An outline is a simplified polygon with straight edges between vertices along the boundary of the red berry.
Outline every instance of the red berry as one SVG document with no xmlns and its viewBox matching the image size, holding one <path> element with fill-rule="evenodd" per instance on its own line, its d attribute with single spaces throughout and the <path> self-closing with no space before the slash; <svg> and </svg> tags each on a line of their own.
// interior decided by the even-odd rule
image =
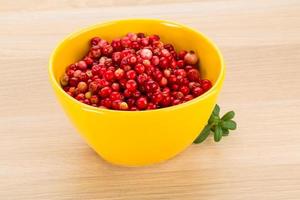
<svg viewBox="0 0 300 200">
<path fill-rule="evenodd" d="M 83 93 L 79 93 L 76 97 L 77 100 L 83 100 L 84 98 L 84 94 Z"/>
<path fill-rule="evenodd" d="M 156 104 L 160 103 L 163 99 L 164 98 L 161 92 L 157 92 L 153 95 L 152 100 L 155 104 Z"/>
<path fill-rule="evenodd" d="M 205 92 L 206 91 L 209 90 L 212 86 L 211 82 L 208 80 L 205 79 L 201 81 L 202 86 L 201 86 Z"/>
<path fill-rule="evenodd" d="M 204 91 L 201 87 L 197 87 L 193 89 L 192 92 L 194 95 L 194 96 L 198 97 L 196 96 L 199 96 L 204 93 Z"/>
<path fill-rule="evenodd" d="M 98 45 L 98 43 L 99 43 L 101 39 L 99 37 L 95 37 L 91 39 L 91 45 L 94 46 Z"/>
<path fill-rule="evenodd" d="M 193 95 L 186 95 L 184 98 L 185 101 L 189 101 L 193 99 Z"/>
<path fill-rule="evenodd" d="M 190 65 L 194 65 L 198 62 L 198 58 L 194 52 L 192 51 L 191 51 L 185 55 L 184 58 L 185 63 Z"/>
<path fill-rule="evenodd" d="M 79 82 L 78 78 L 74 77 L 72 77 L 69 81 L 69 85 L 72 86 L 77 86 L 78 82 Z"/>
<path fill-rule="evenodd" d="M 87 63 L 84 61 L 79 61 L 78 64 L 78 68 L 81 70 L 86 70 L 87 68 Z"/>
<path fill-rule="evenodd" d="M 161 102 L 160 104 L 162 107 L 166 107 L 170 105 L 171 104 L 171 100 L 170 96 L 165 96 Z"/>
<path fill-rule="evenodd" d="M 163 87 L 167 85 L 168 83 L 168 82 L 167 78 L 163 77 L 162 78 L 159 83 L 160 86 Z"/>
<path fill-rule="evenodd" d="M 157 106 L 155 104 L 151 103 L 149 103 L 147 107 L 147 110 L 152 110 L 157 108 Z"/>
<path fill-rule="evenodd" d="M 112 102 L 111 107 L 115 110 L 119 110 L 120 108 L 121 100 L 115 100 L 113 101 Z"/>
<path fill-rule="evenodd" d="M 128 108 L 129 108 L 127 103 L 125 102 L 121 102 L 119 105 L 119 109 L 122 110 L 128 110 Z"/>
<path fill-rule="evenodd" d="M 143 110 L 147 108 L 148 104 L 147 99 L 145 97 L 141 97 L 137 99 L 136 104 L 136 105 L 138 109 Z"/>
<path fill-rule="evenodd" d="M 164 69 L 169 67 L 169 63 L 168 59 L 164 58 L 166 57 L 161 57 L 160 60 L 159 64 L 161 68 L 165 68 Z"/>
<path fill-rule="evenodd" d="M 153 55 L 151 50 L 145 48 L 141 50 L 140 54 L 143 59 L 145 59 L 150 60 L 152 58 L 152 54 Z"/>
<path fill-rule="evenodd" d="M 69 82 L 69 76 L 66 74 L 65 74 L 61 77 L 60 82 L 62 86 L 67 86 Z"/>
<path fill-rule="evenodd" d="M 154 109 L 166 107 L 183 103 L 201 95 L 212 87 L 212 83 L 208 79 L 201 80 L 199 68 L 197 68 L 198 58 L 193 51 L 188 52 L 183 50 L 177 54 L 172 44 L 165 44 L 161 42 L 158 35 L 153 35 L 147 36 L 143 33 L 129 33 L 120 39 L 115 37 L 110 44 L 106 40 L 95 37 L 90 40 L 91 46 L 88 52 L 82 59 L 75 63 L 68 66 L 64 75 L 60 78 L 60 82 L 64 91 L 81 102 L 92 106 L 105 109 L 126 110 L 137 110 Z"/>
<path fill-rule="evenodd" d="M 86 83 L 82 81 L 78 83 L 77 87 L 79 91 L 83 93 L 87 91 L 88 87 Z"/>
<path fill-rule="evenodd" d="M 119 100 L 121 99 L 121 94 L 119 92 L 115 92 L 115 91 L 111 93 L 109 97 L 112 101 Z"/>
<path fill-rule="evenodd" d="M 116 63 L 120 63 L 121 61 L 121 52 L 114 52 L 112 55 L 112 61 Z"/>
<path fill-rule="evenodd" d="M 125 73 L 123 69 L 120 68 L 118 69 L 114 72 L 114 77 L 115 75 L 116 79 L 122 79 L 124 77 Z"/>
<path fill-rule="evenodd" d="M 106 86 L 107 87 L 103 87 L 99 92 L 99 95 L 102 97 L 107 97 L 112 93 L 112 89 L 110 87 Z"/>
<path fill-rule="evenodd" d="M 98 95 L 92 95 L 90 99 L 90 102 L 93 104 L 97 104 L 99 100 L 97 96 Z"/>
<path fill-rule="evenodd" d="M 90 105 L 90 100 L 89 99 L 85 99 L 84 98 L 83 103 Z"/>
<path fill-rule="evenodd" d="M 106 99 L 101 100 L 101 105 L 107 108 L 110 108 L 112 103 L 112 101 L 108 98 L 104 98 Z"/>
<path fill-rule="evenodd" d="M 111 87 L 113 91 L 119 91 L 120 89 L 120 84 L 118 83 L 112 83 Z"/>
<path fill-rule="evenodd" d="M 140 85 L 141 84 L 145 82 L 147 79 L 148 81 L 148 75 L 144 73 L 139 75 L 138 74 L 137 81 Z"/>
<path fill-rule="evenodd" d="M 111 81 L 114 77 L 114 72 L 112 70 L 108 70 L 104 73 L 104 77 L 107 81 Z"/>
<path fill-rule="evenodd" d="M 151 59 L 151 60 L 152 65 L 156 65 L 155 66 L 159 64 L 160 60 L 158 56 L 153 56 Z"/>
<path fill-rule="evenodd" d="M 97 92 L 97 91 L 99 88 L 99 84 L 96 82 L 94 81 L 90 83 L 89 86 L 89 91 L 91 91 L 93 93 Z"/>
<path fill-rule="evenodd" d="M 130 70 L 126 72 L 126 77 L 129 79 L 135 79 L 136 75 L 136 72 L 134 70 Z"/>
<path fill-rule="evenodd" d="M 179 89 L 179 91 L 183 93 L 185 95 L 187 95 L 188 94 L 190 90 L 189 87 L 185 86 L 181 86 Z"/>
<path fill-rule="evenodd" d="M 190 69 L 187 74 L 188 79 L 191 81 L 198 81 L 200 77 L 200 74 L 198 70 L 196 69 Z"/>
<path fill-rule="evenodd" d="M 178 55 L 178 56 L 180 59 L 184 59 L 184 58 L 187 53 L 187 51 L 183 50 L 179 52 Z"/>
<path fill-rule="evenodd" d="M 113 47 L 111 45 L 107 44 L 108 45 L 104 45 L 102 48 L 102 55 L 108 56 L 112 54 L 113 50 Z"/>
<path fill-rule="evenodd" d="M 126 88 L 130 91 L 135 91 L 137 86 L 137 84 L 135 80 L 128 80 L 126 84 Z"/>
<path fill-rule="evenodd" d="M 131 107 L 135 105 L 135 99 L 131 98 L 129 98 L 128 100 L 127 98 L 127 103 L 129 107 Z"/>
<path fill-rule="evenodd" d="M 139 65 L 138 63 L 135 67 L 135 71 L 139 74 L 140 74 L 144 73 L 145 69 L 145 66 L 144 65 L 139 63 Z"/>
</svg>

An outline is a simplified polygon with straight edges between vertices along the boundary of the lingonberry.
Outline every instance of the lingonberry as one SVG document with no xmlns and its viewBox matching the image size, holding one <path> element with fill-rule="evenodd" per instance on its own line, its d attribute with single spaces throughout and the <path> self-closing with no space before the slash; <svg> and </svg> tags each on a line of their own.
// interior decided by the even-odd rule
<svg viewBox="0 0 300 200">
<path fill-rule="evenodd" d="M 94 81 L 90 83 L 89 86 L 89 91 L 93 92 L 91 93 L 96 93 L 98 91 L 99 87 L 99 83 L 98 83 L 95 81 Z"/>
<path fill-rule="evenodd" d="M 184 60 L 186 64 L 190 65 L 194 65 L 198 62 L 198 58 L 194 52 L 192 51 L 188 52 L 184 57 Z"/>
<path fill-rule="evenodd" d="M 160 60 L 159 64 L 161 68 L 165 68 L 164 69 L 168 67 L 169 67 L 169 62 L 167 58 L 165 57 L 161 57 Z"/>
<path fill-rule="evenodd" d="M 148 81 L 148 75 L 144 73 L 143 73 L 137 76 L 137 82 L 140 84 L 144 83 L 147 79 Z"/>
<path fill-rule="evenodd" d="M 131 107 L 135 105 L 135 99 L 133 98 L 128 98 L 127 101 L 128 106 Z"/>
<path fill-rule="evenodd" d="M 92 93 L 93 92 L 89 91 L 85 93 L 85 97 L 86 99 L 90 99 L 92 95 Z"/>
<path fill-rule="evenodd" d="M 118 69 L 114 72 L 114 77 L 115 75 L 116 79 L 120 79 L 119 80 L 123 78 L 125 74 L 124 70 L 120 68 Z"/>
<path fill-rule="evenodd" d="M 193 95 L 189 95 L 191 94 L 187 95 L 184 97 L 184 101 L 189 101 L 193 99 Z"/>
<path fill-rule="evenodd" d="M 187 51 L 183 50 L 181 50 L 178 54 L 178 56 L 182 61 L 187 53 Z"/>
<path fill-rule="evenodd" d="M 69 82 L 69 76 L 66 74 L 65 74 L 61 77 L 60 82 L 62 86 L 67 86 Z"/>
<path fill-rule="evenodd" d="M 125 102 L 121 102 L 119 105 L 119 109 L 122 110 L 128 110 L 128 108 L 129 108 L 127 103 Z"/>
<path fill-rule="evenodd" d="M 101 39 L 98 37 L 93 37 L 90 42 L 92 46 L 95 46 L 99 44 L 97 43 L 99 43 Z"/>
<path fill-rule="evenodd" d="M 83 100 L 84 98 L 85 97 L 83 93 L 79 93 L 76 97 L 77 100 Z"/>
<path fill-rule="evenodd" d="M 91 103 L 89 99 L 85 99 L 84 98 L 83 103 L 90 105 L 90 103 Z"/>
<path fill-rule="evenodd" d="M 165 87 L 168 83 L 168 82 L 167 78 L 163 77 L 162 77 L 159 83 L 159 84 L 161 87 Z"/>
<path fill-rule="evenodd" d="M 194 69 L 190 69 L 187 74 L 188 79 L 191 81 L 195 81 L 199 80 L 200 76 L 200 74 L 198 70 Z"/>
<path fill-rule="evenodd" d="M 86 56 L 84 59 L 84 61 L 85 61 L 87 65 L 92 65 L 93 63 L 93 59 L 90 57 Z"/>
<path fill-rule="evenodd" d="M 114 72 L 112 70 L 108 70 L 104 73 L 104 77 L 107 81 L 111 81 L 114 77 Z"/>
<path fill-rule="evenodd" d="M 138 109 L 143 110 L 147 108 L 148 104 L 147 98 L 143 97 L 141 97 L 137 99 L 136 104 L 136 105 Z"/>
<path fill-rule="evenodd" d="M 205 79 L 201 81 L 201 86 L 203 89 L 205 91 L 209 90 L 212 86 L 211 82 L 208 80 Z"/>
<path fill-rule="evenodd" d="M 120 84 L 116 82 L 115 82 L 111 84 L 111 87 L 113 91 L 119 91 L 120 89 Z"/>
<path fill-rule="evenodd" d="M 99 95 L 103 98 L 104 97 L 108 97 L 112 92 L 112 88 L 108 86 L 103 87 L 99 92 Z"/>
<path fill-rule="evenodd" d="M 136 72 L 134 70 L 130 70 L 126 72 L 126 75 L 127 79 L 135 79 L 136 75 Z"/>
<path fill-rule="evenodd" d="M 107 108 L 110 108 L 112 103 L 112 102 L 109 98 L 106 98 L 102 99 L 100 103 L 101 103 L 101 105 Z"/>
<path fill-rule="evenodd" d="M 144 73 L 145 69 L 145 66 L 142 64 L 138 63 L 135 67 L 135 71 L 139 74 L 140 74 Z"/>
<path fill-rule="evenodd" d="M 146 48 L 145 48 L 141 50 L 140 53 L 141 57 L 144 59 L 150 60 L 151 59 L 153 54 L 152 55 L 152 51 Z"/>
<path fill-rule="evenodd" d="M 158 56 L 152 56 L 151 61 L 152 65 L 156 66 L 159 65 L 160 60 Z"/>
<path fill-rule="evenodd" d="M 79 61 L 78 64 L 77 64 L 79 69 L 82 70 L 86 70 L 87 68 L 87 63 L 86 62 L 82 60 L 83 61 Z"/>
<path fill-rule="evenodd" d="M 204 91 L 201 87 L 197 87 L 192 90 L 193 95 L 197 97 L 198 96 L 199 96 L 204 93 Z"/>
<path fill-rule="evenodd" d="M 90 99 L 90 102 L 93 104 L 97 104 L 99 100 L 98 96 L 96 95 L 92 95 Z"/>
<path fill-rule="evenodd" d="M 75 86 L 76 87 L 79 81 L 78 78 L 74 77 L 73 76 L 70 80 L 69 78 L 69 85 L 71 86 Z"/>
<path fill-rule="evenodd" d="M 185 95 L 189 94 L 190 90 L 188 86 L 181 86 L 179 89 L 179 91 L 183 93 Z"/>
<path fill-rule="evenodd" d="M 88 85 L 86 84 L 87 83 L 82 81 L 78 83 L 77 87 L 79 91 L 83 93 L 87 91 L 88 87 Z"/>
<path fill-rule="evenodd" d="M 212 87 L 212 83 L 206 79 L 201 79 L 199 70 L 197 64 L 199 60 L 194 51 L 188 51 L 182 50 L 177 53 L 172 44 L 164 44 L 158 35 L 153 35 L 147 36 L 143 33 L 128 33 L 125 37 L 113 39 L 111 43 L 96 36 L 90 40 L 90 49 L 83 59 L 68 66 L 65 72 L 59 80 L 61 85 L 66 93 L 83 103 L 100 108 L 120 110 L 129 110 L 133 111 L 138 110 L 157 109 L 180 104 L 191 100 L 207 91 Z"/>
<path fill-rule="evenodd" d="M 110 95 L 109 98 L 113 101 L 122 99 L 121 98 L 121 94 L 119 92 L 113 91 Z"/>
<path fill-rule="evenodd" d="M 123 101 L 119 100 L 114 100 L 113 102 L 112 100 L 111 106 L 113 109 L 118 110 L 120 109 L 120 103 Z"/>
<path fill-rule="evenodd" d="M 157 108 L 156 104 L 152 103 L 149 103 L 147 107 L 147 110 L 152 110 Z"/>
<path fill-rule="evenodd" d="M 137 84 L 135 80 L 128 80 L 126 84 L 126 89 L 127 89 L 132 92 L 133 91 L 135 91 L 137 87 Z"/>
</svg>

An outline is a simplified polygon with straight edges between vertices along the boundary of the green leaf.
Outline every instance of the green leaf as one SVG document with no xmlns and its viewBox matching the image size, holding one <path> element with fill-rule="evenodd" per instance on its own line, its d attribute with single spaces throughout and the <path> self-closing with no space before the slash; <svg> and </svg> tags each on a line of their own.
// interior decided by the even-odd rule
<svg viewBox="0 0 300 200">
<path fill-rule="evenodd" d="M 210 133 L 210 128 L 212 127 L 208 124 L 209 125 L 206 125 L 202 131 L 195 140 L 194 143 L 197 144 L 201 143 L 202 142 L 207 138 Z"/>
<path fill-rule="evenodd" d="M 228 136 L 229 134 L 229 130 L 227 129 L 223 129 L 222 127 L 222 135 L 224 136 Z"/>
<path fill-rule="evenodd" d="M 220 112 L 220 108 L 218 104 L 216 104 L 214 109 L 213 112 L 214 115 L 218 116 Z"/>
<path fill-rule="evenodd" d="M 221 140 L 222 136 L 222 130 L 221 126 L 217 125 L 219 126 L 216 126 L 215 133 L 214 134 L 214 138 L 215 142 L 219 142 Z"/>
<path fill-rule="evenodd" d="M 235 115 L 234 111 L 230 111 L 228 112 L 224 115 L 223 116 L 221 119 L 224 121 L 227 121 L 233 119 Z"/>
<path fill-rule="evenodd" d="M 235 130 L 237 125 L 236 126 L 236 122 L 232 120 L 228 120 L 230 121 L 222 121 L 221 124 L 222 128 L 231 130 Z"/>
</svg>

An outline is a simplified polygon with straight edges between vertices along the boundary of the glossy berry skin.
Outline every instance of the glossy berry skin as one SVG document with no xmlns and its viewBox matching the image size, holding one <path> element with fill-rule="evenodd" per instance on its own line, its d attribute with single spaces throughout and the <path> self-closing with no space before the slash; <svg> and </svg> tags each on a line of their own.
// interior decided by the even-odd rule
<svg viewBox="0 0 300 200">
<path fill-rule="evenodd" d="M 148 102 L 146 98 L 144 97 L 140 97 L 138 100 L 137 98 L 136 105 L 138 109 L 143 110 L 147 108 L 148 104 Z"/>
<path fill-rule="evenodd" d="M 106 86 L 104 87 L 99 91 L 99 95 L 104 98 L 105 97 L 111 96 L 109 95 L 113 92 L 112 91 L 111 87 Z"/>
<path fill-rule="evenodd" d="M 137 86 L 137 84 L 135 80 L 128 80 L 126 84 L 126 89 L 127 89 L 131 92 L 136 90 Z"/>
<path fill-rule="evenodd" d="M 123 111 L 135 111 L 159 109 L 184 103 L 198 97 L 207 91 L 212 87 L 211 81 L 206 79 L 202 79 L 198 65 L 199 59 L 194 51 L 179 50 L 174 48 L 175 44 L 163 43 L 158 35 L 147 35 L 143 33 L 129 33 L 122 37 L 113 39 L 111 43 L 104 39 L 97 36 L 90 39 L 90 48 L 87 54 L 83 56 L 81 60 L 69 65 L 60 79 L 61 86 L 66 93 L 81 102 L 102 109 L 111 109 Z"/>
</svg>

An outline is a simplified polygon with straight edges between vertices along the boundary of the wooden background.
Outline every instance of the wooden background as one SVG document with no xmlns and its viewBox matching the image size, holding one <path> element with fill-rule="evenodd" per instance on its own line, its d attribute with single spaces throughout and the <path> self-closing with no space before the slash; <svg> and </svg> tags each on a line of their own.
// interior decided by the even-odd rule
<svg viewBox="0 0 300 200">
<path fill-rule="evenodd" d="M 165 200 L 169 199 L 188 200 L 226 200 L 281 199 L 296 200 L 300 199 L 300 6 L 300 1 L 285 0 L 269 1 L 254 0 L 250 1 L 222 0 L 185 1 L 131 0 L 124 1 L 92 0 L 85 1 L 75 0 L 54 1 L 28 0 L 12 1 L 0 0 L 0 169 L 0 200 L 20 199 L 24 200 L 59 199 L 149 200 Z M 125 168 L 110 165 L 97 156 L 82 140 L 71 125 L 58 105 L 48 82 L 47 65 L 49 55 L 59 40 L 71 32 L 79 28 L 111 19 L 129 18 L 130 17 L 152 17 L 178 21 L 196 28 L 206 34 L 217 43 L 223 53 L 227 66 L 227 76 L 219 102 L 224 111 L 233 109 L 237 112 L 238 130 L 217 144 L 210 138 L 202 145 L 193 145 L 180 155 L 165 163 L 141 168 Z"/>
</svg>

